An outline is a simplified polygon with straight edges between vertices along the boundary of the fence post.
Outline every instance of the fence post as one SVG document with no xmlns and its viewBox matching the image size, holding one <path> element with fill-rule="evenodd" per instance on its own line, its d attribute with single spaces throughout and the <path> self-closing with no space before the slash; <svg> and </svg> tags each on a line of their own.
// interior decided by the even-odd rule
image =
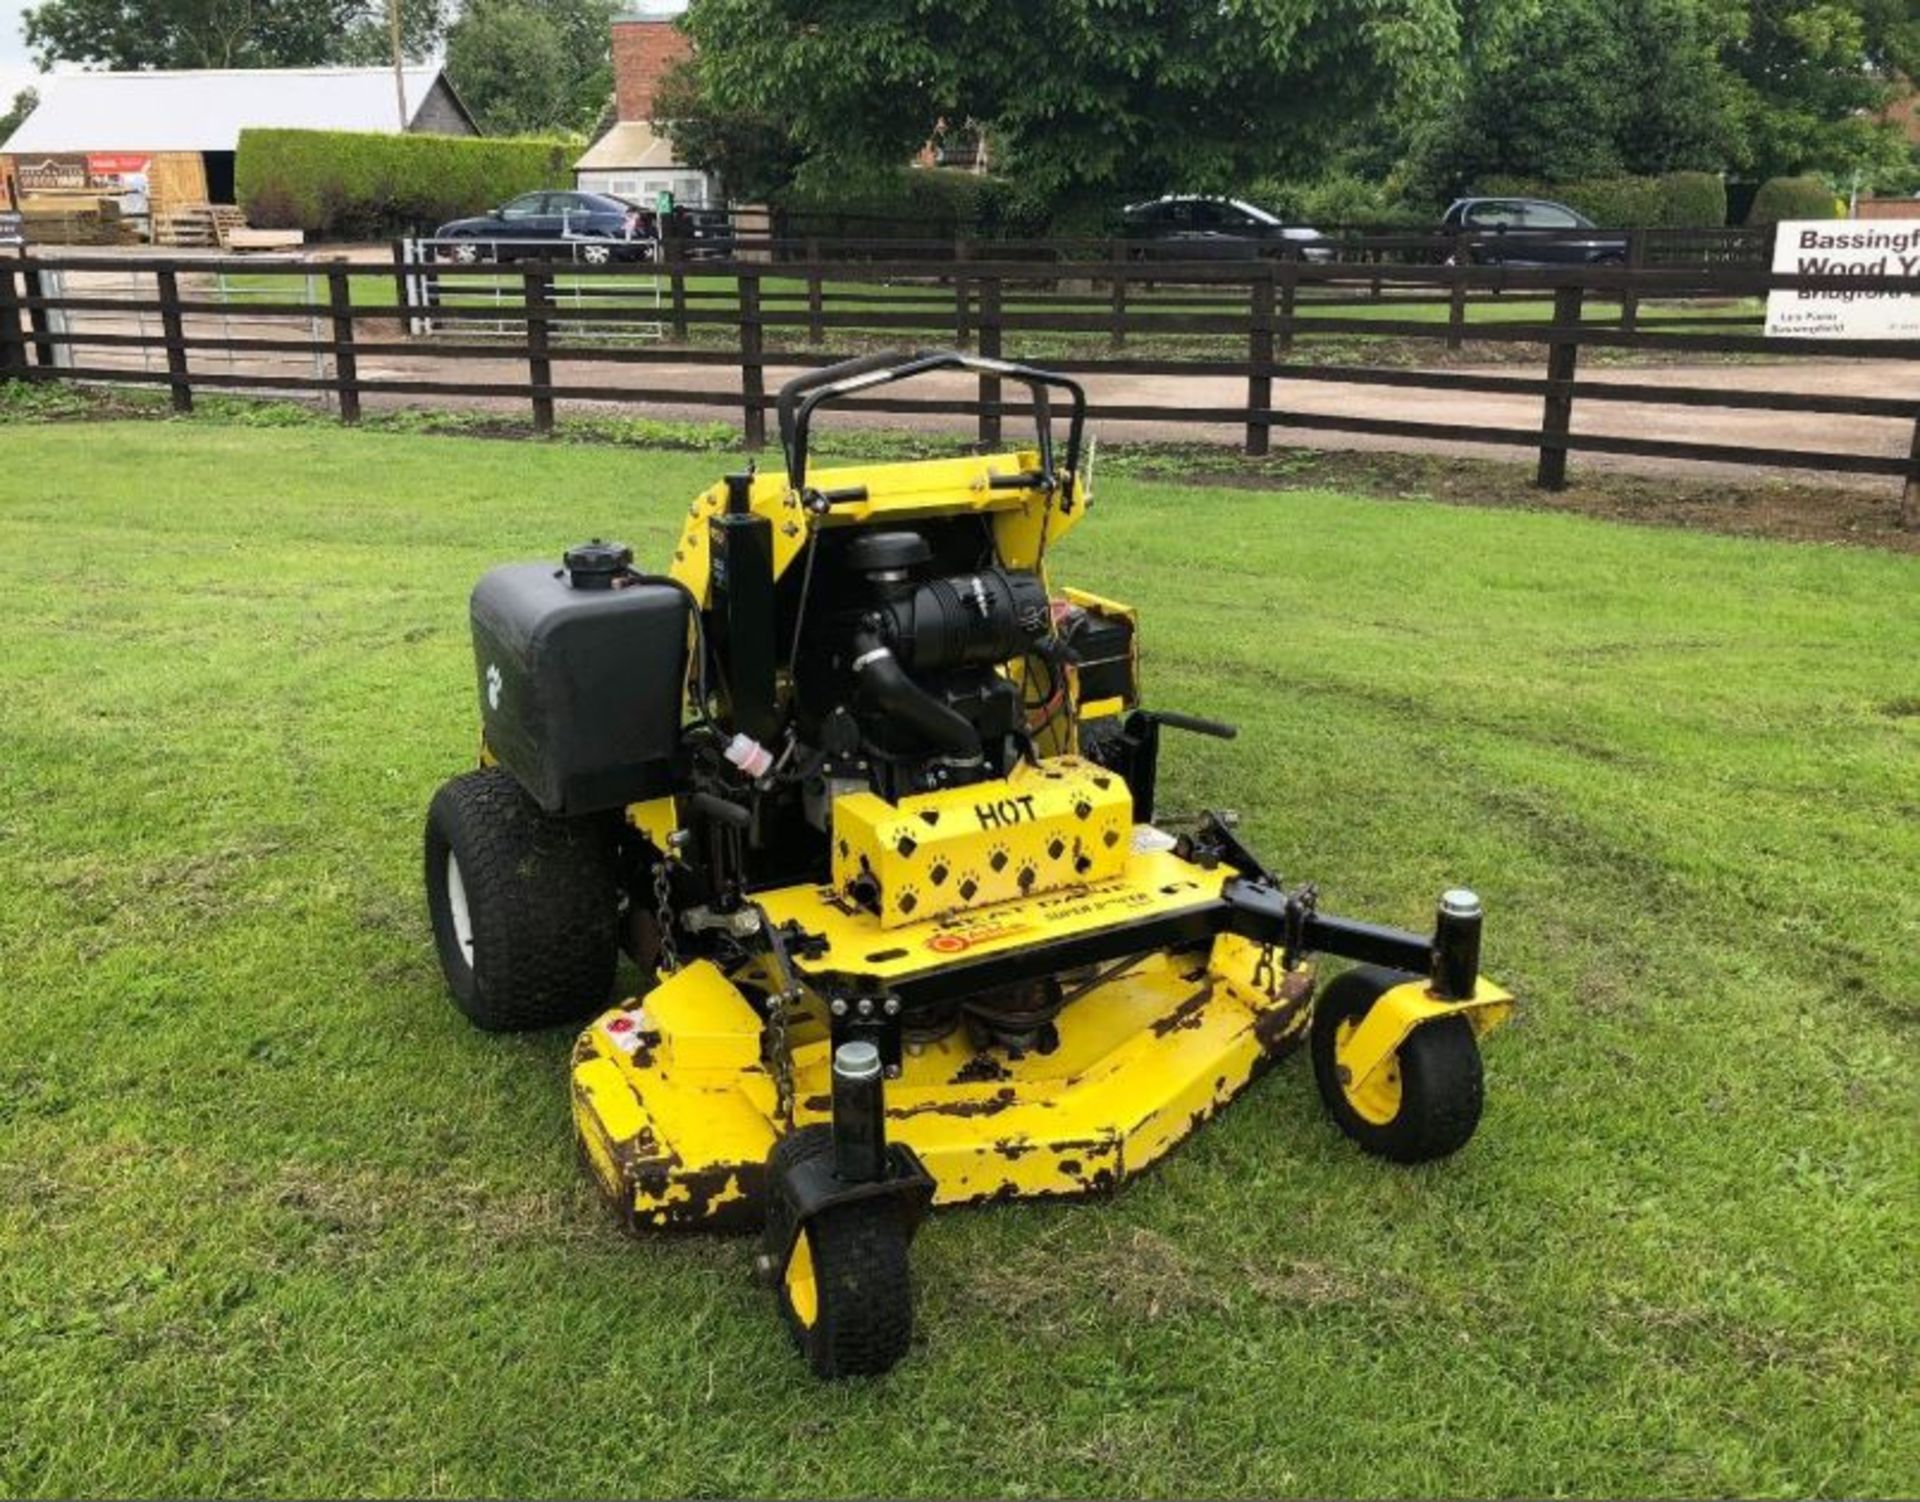
<svg viewBox="0 0 1920 1502">
<path fill-rule="evenodd" d="M 1556 490 L 1565 489 L 1568 451 L 1564 442 L 1570 433 L 1573 404 L 1572 384 L 1576 371 L 1579 344 L 1570 341 L 1580 328 L 1583 304 L 1583 288 L 1577 285 L 1559 287 L 1555 292 L 1554 325 L 1558 338 L 1549 347 L 1547 378 L 1551 386 L 1543 404 L 1542 435 L 1536 482 L 1541 489 Z"/>
<path fill-rule="evenodd" d="M 1250 287 L 1252 305 L 1249 344 L 1248 420 L 1244 451 L 1250 456 L 1263 456 L 1269 452 L 1271 424 L 1265 414 L 1272 406 L 1272 385 L 1274 294 L 1274 267 L 1270 263 L 1260 269 Z"/>
<path fill-rule="evenodd" d="M 413 302 L 409 287 L 408 272 L 408 240 L 396 237 L 391 244 L 391 253 L 394 269 L 394 278 L 396 315 L 404 332 L 411 332 L 411 322 L 410 313 Z"/>
<path fill-rule="evenodd" d="M 954 277 L 955 307 L 955 334 L 957 347 L 965 348 L 972 336 L 969 304 L 972 285 L 957 269 L 970 258 L 970 248 L 965 238 L 956 234 L 954 246 L 954 259 L 956 266 Z"/>
<path fill-rule="evenodd" d="M 336 373 L 339 384 L 338 397 L 340 418 L 343 424 L 357 424 L 360 418 L 360 405 L 351 286 L 344 264 L 336 262 L 328 267 L 327 276 Z"/>
<path fill-rule="evenodd" d="M 1460 229 L 1456 224 L 1449 233 L 1452 249 L 1449 257 L 1450 289 L 1448 328 L 1446 347 L 1449 351 L 1457 351 L 1463 348 L 1468 296 L 1466 276 L 1466 254 L 1462 242 Z"/>
<path fill-rule="evenodd" d="M 1639 309 L 1638 273 L 1644 268 L 1646 253 L 1646 231 L 1642 228 L 1634 228 L 1628 231 L 1627 269 L 1628 273 L 1621 291 L 1621 311 L 1620 326 L 1623 331 L 1632 332 L 1637 329 Z"/>
<path fill-rule="evenodd" d="M 0 380 L 15 379 L 25 380 L 27 367 L 26 350 L 13 261 L 0 261 Z M 23 265 L 26 258 L 22 255 L 19 259 Z"/>
<path fill-rule="evenodd" d="M 1127 279 L 1125 264 L 1125 242 L 1110 243 L 1109 256 L 1113 266 L 1110 293 L 1110 346 L 1115 349 L 1124 348 L 1126 339 Z"/>
<path fill-rule="evenodd" d="M 175 413 L 188 414 L 194 409 L 176 274 L 172 269 L 162 269 L 156 272 L 156 279 L 172 406 Z"/>
<path fill-rule="evenodd" d="M 689 337 L 684 262 L 685 253 L 683 240 L 669 215 L 659 240 L 659 252 L 667 264 L 668 272 L 673 335 L 676 342 L 685 343 Z M 738 256 L 737 246 L 731 253 Z"/>
<path fill-rule="evenodd" d="M 1910 465 L 1903 491 L 1899 514 L 1899 524 L 1903 530 L 1920 530 L 1920 417 L 1916 417 L 1913 439 L 1910 448 Z"/>
<path fill-rule="evenodd" d="M 1001 284 L 998 277 L 989 277 L 980 282 L 979 354 L 995 360 L 1001 358 Z M 983 449 L 999 445 L 1002 438 L 1002 422 L 999 406 L 1002 399 L 1002 383 L 999 377 L 982 374 L 979 378 L 979 401 L 981 405 L 978 428 L 978 442 Z"/>
<path fill-rule="evenodd" d="M 806 240 L 805 253 L 808 265 L 807 278 L 807 290 L 809 321 L 809 340 L 812 345 L 819 346 L 825 343 L 823 276 L 822 274 L 819 236 L 809 235 Z"/>
<path fill-rule="evenodd" d="M 1298 291 L 1300 262 L 1296 254 L 1289 251 L 1281 264 L 1281 272 L 1278 346 L 1281 354 L 1291 354 L 1294 346 L 1294 328 Z"/>
<path fill-rule="evenodd" d="M 534 429 L 542 435 L 551 434 L 554 425 L 555 405 L 551 392 L 552 378 L 549 313 L 554 306 L 551 294 L 551 276 L 547 272 L 528 269 L 523 272 L 523 304 L 526 316 L 527 344 L 530 385 L 534 388 L 531 400 Z"/>
<path fill-rule="evenodd" d="M 739 338 L 741 360 L 744 446 L 751 451 L 765 447 L 766 435 L 764 402 L 763 328 L 761 321 L 760 281 L 758 273 L 742 271 L 738 278 Z"/>
<path fill-rule="evenodd" d="M 32 305 L 27 310 L 27 322 L 32 336 L 29 342 L 33 351 L 34 361 L 41 370 L 51 368 L 57 364 L 57 347 L 49 337 L 52 331 L 52 311 L 44 305 L 47 296 L 45 280 L 47 274 L 29 264 L 23 269 L 24 295 Z"/>
</svg>

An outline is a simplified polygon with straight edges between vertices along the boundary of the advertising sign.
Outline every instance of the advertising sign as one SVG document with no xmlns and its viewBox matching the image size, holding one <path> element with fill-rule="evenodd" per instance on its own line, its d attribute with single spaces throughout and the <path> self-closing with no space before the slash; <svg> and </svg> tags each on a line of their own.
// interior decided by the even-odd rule
<svg viewBox="0 0 1920 1502">
<path fill-rule="evenodd" d="M 89 186 L 86 159 L 79 154 L 36 158 L 22 157 L 17 160 L 15 170 L 20 192 L 24 194 L 84 190 Z"/>
<path fill-rule="evenodd" d="M 1803 276 L 1920 277 L 1920 219 L 1855 221 L 1791 221 L 1778 224 L 1772 271 Z M 1920 296 L 1893 292 L 1774 289 L 1768 297 L 1766 335 L 1811 338 L 1882 339 L 1920 338 Z"/>
<path fill-rule="evenodd" d="M 17 247 L 25 244 L 24 217 L 20 212 L 0 210 L 0 247 Z"/>
</svg>

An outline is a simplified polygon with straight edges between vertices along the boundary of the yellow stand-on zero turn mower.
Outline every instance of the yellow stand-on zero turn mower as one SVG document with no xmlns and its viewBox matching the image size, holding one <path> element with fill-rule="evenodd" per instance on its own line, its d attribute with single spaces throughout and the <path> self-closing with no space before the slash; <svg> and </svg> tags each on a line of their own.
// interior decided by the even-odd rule
<svg viewBox="0 0 1920 1502">
<path fill-rule="evenodd" d="M 624 546 L 588 542 L 552 564 L 505 565 L 480 580 L 470 606 L 484 737 L 481 765 L 440 789 L 426 822 L 425 875 L 437 946 L 456 1004 L 480 1028 L 507 1031 L 591 1020 L 572 1051 L 572 1107 L 582 1155 L 600 1189 L 632 1229 L 745 1229 L 763 1237 L 758 1263 L 812 1369 L 824 1376 L 883 1372 L 907 1352 L 911 1325 L 907 1246 L 929 1205 L 1107 1191 L 1159 1158 L 1302 1040 L 1332 1119 L 1365 1150 L 1406 1163 L 1453 1153 L 1474 1133 L 1483 1103 L 1478 1037 L 1506 1018 L 1512 998 L 1479 976 L 1481 905 L 1470 891 L 1446 892 L 1429 935 L 1329 916 L 1311 886 L 1286 886 L 1213 814 L 1174 831 L 1155 824 L 1155 774 L 1164 730 L 1232 737 L 1232 728 L 1144 704 L 1133 609 L 1050 581 L 1047 553 L 1094 501 L 1083 464 L 1084 394 L 1074 381 L 1022 365 L 939 352 L 865 358 L 797 378 L 777 398 L 786 473 L 730 475 L 694 502 L 667 574 L 637 573 Z M 922 373 L 951 368 L 1025 384 L 1037 417 L 1036 446 L 1013 453 L 819 471 L 808 464 L 809 423 L 823 404 Z M 623 946 L 651 982 L 638 997 L 607 1007 Z M 1361 961 L 1314 995 L 1314 955 Z M 1067 406 L 1064 463 L 1055 446 L 1055 404 Z"/>
</svg>

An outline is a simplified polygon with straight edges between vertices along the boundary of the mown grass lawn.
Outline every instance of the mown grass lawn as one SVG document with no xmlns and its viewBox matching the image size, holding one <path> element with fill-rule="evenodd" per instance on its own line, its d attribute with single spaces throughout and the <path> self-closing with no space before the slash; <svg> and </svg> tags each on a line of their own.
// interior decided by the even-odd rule
<svg viewBox="0 0 1920 1502">
<path fill-rule="evenodd" d="M 1147 608 L 1149 688 L 1162 704 L 1239 721 L 1240 741 L 1180 743 L 1166 805 L 1227 804 L 1289 877 L 1316 876 L 1332 909 L 1417 925 L 1448 880 L 1474 883 L 1490 904 L 1489 967 L 1527 998 L 1522 1018 L 1488 1045 L 1488 1117 L 1463 1156 L 1416 1172 L 1367 1161 L 1331 1131 L 1298 1058 L 1110 1204 L 963 1211 L 934 1218 L 915 1247 L 922 1345 L 886 1380 L 828 1389 L 807 1379 L 736 1241 L 628 1242 L 600 1212 L 572 1158 L 562 1035 L 500 1040 L 471 1033 L 442 997 L 417 889 L 420 811 L 475 745 L 463 600 L 480 570 L 597 532 L 659 556 L 715 458 L 463 439 L 143 423 L 0 429 L 0 1492 L 20 1493 L 1899 1494 L 1920 1480 L 1916 1037 L 1920 1034 L 1920 564 L 1910 558 L 1619 527 L 1573 517 L 1108 481 L 1093 523 L 1057 550 L 1059 574 Z"/>
</svg>

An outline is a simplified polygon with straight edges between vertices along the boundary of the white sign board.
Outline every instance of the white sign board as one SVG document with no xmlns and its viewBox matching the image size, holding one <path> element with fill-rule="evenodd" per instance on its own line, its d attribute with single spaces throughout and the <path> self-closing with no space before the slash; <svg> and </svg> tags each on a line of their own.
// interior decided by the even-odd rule
<svg viewBox="0 0 1920 1502">
<path fill-rule="evenodd" d="M 1777 274 L 1820 276 L 1920 277 L 1920 219 L 1910 220 L 1846 220 L 1781 222 L 1778 226 L 1772 270 Z M 1776 289 L 1769 293 L 1766 329 L 1767 336 L 1862 339 L 1920 338 L 1920 295 L 1877 292 Z"/>
</svg>

